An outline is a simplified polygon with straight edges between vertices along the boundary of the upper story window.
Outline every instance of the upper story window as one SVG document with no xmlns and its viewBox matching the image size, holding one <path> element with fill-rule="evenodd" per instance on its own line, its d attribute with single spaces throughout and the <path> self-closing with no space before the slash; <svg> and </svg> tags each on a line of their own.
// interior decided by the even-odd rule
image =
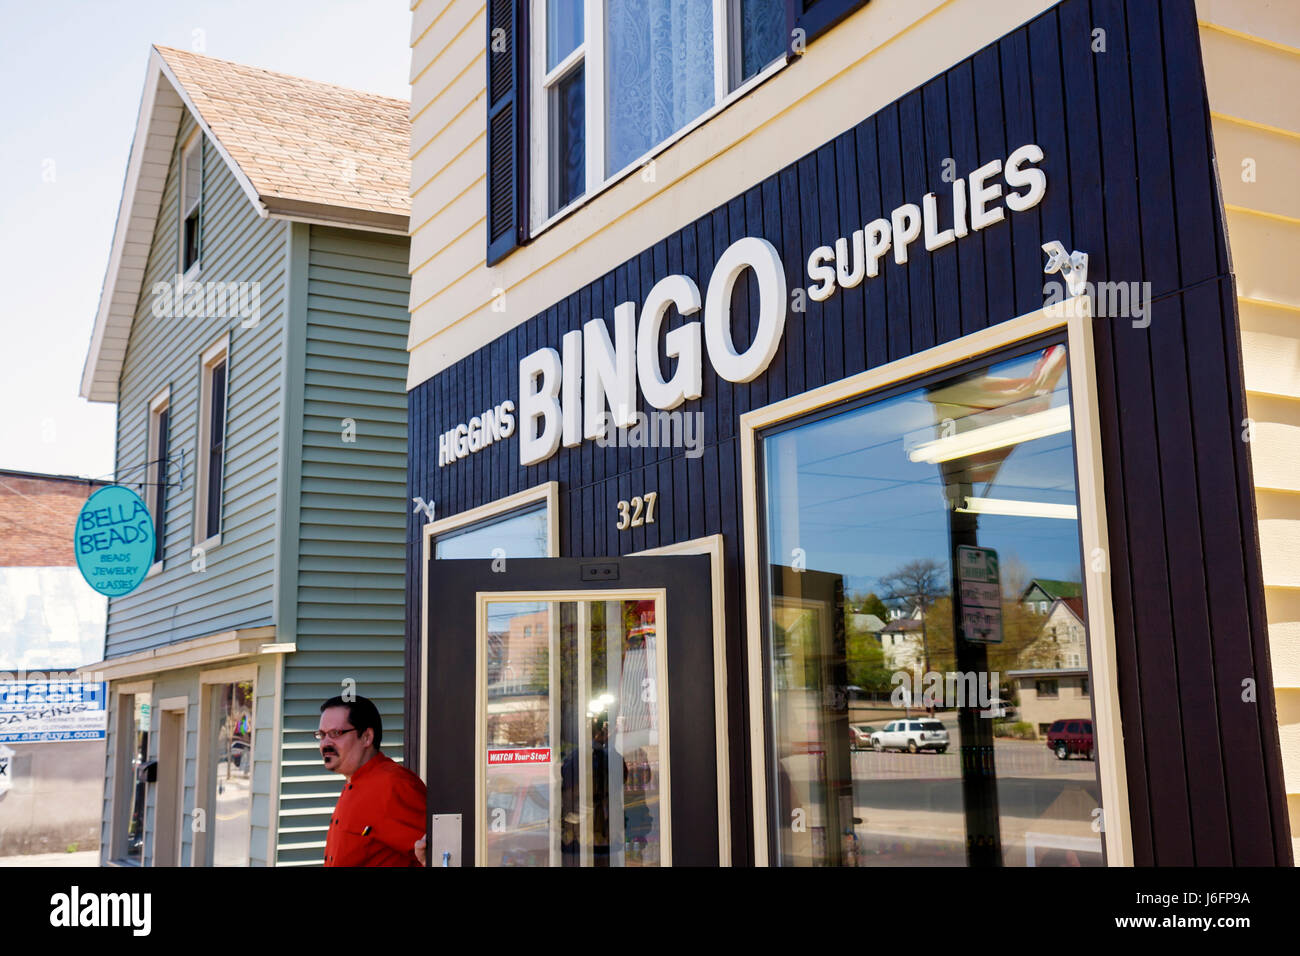
<svg viewBox="0 0 1300 956">
<path fill-rule="evenodd" d="M 741 94 L 861 6 L 868 0 L 487 0 L 487 266 L 494 265 L 557 218 L 647 159 Z"/>
<path fill-rule="evenodd" d="M 531 221 L 533 230 L 637 163 L 720 103 L 784 52 L 786 24 L 783 0 L 532 0 L 532 42 L 530 51 L 532 172 Z"/>
<path fill-rule="evenodd" d="M 186 275 L 199 264 L 199 226 L 202 191 L 202 133 L 196 129 L 182 149 L 181 178 L 181 269 Z"/>
<path fill-rule="evenodd" d="M 224 337 L 203 353 L 201 361 L 200 401 L 198 429 L 198 453 L 196 464 L 195 538 L 196 543 L 218 543 L 221 535 L 222 501 L 227 409 L 228 359 L 228 337 Z"/>
</svg>

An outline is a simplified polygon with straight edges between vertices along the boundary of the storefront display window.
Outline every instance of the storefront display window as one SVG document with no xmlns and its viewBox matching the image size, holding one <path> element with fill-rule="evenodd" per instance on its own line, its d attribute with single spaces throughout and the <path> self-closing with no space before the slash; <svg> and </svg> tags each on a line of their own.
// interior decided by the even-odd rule
<svg viewBox="0 0 1300 956">
<path fill-rule="evenodd" d="M 1010 671 L 1035 671 L 1041 689 L 1065 682 L 1051 672 L 1076 665 L 1027 594 L 1039 580 L 1080 595 L 1083 579 L 1066 345 L 1051 342 L 797 420 L 763 432 L 761 444 L 766 555 L 770 826 L 775 858 L 783 865 L 1101 865 L 1100 790 L 1088 697 L 1074 692 L 1043 704 L 1019 693 Z M 1069 736 L 1064 759 L 1049 727 L 1061 717 L 1089 730 Z M 1085 631 L 1080 628 L 1079 659 L 1087 666 Z"/>
</svg>

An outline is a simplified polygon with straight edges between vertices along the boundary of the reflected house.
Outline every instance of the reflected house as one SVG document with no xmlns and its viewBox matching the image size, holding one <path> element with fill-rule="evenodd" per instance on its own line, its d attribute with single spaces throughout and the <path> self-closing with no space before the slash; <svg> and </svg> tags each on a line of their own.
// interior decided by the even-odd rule
<svg viewBox="0 0 1300 956">
<path fill-rule="evenodd" d="M 1039 637 L 1021 651 L 1019 662 L 1026 667 L 1084 667 L 1087 663 L 1087 647 L 1083 600 L 1077 597 L 1055 599 L 1050 605 Z"/>
<path fill-rule="evenodd" d="M 1040 614 L 1047 614 L 1055 601 L 1063 599 L 1073 599 L 1079 601 L 1081 606 L 1082 588 L 1078 582 L 1035 579 L 1026 588 L 1020 598 L 1021 603 L 1028 609 Z"/>
<path fill-rule="evenodd" d="M 507 744 L 518 747 L 548 746 L 547 717 L 546 710 L 551 612 L 543 611 L 511 616 L 505 630 L 489 630 L 487 641 L 487 690 L 489 701 L 488 739 L 490 744 Z"/>
<path fill-rule="evenodd" d="M 1013 683 L 1019 696 L 1019 709 L 1017 720 L 1032 724 L 1037 735 L 1043 737 L 1053 722 L 1060 719 L 1092 718 L 1088 668 L 1084 667 L 1049 667 L 1008 671 L 1004 679 Z"/>
<path fill-rule="evenodd" d="M 892 672 L 903 671 L 921 671 L 926 667 L 923 612 L 918 607 L 911 615 L 894 617 L 879 632 L 881 648 L 885 656 L 886 668 Z"/>
<path fill-rule="evenodd" d="M 402 760 L 403 584 L 400 570 L 406 498 L 406 373 L 409 140 L 409 103 L 177 50 L 152 48 L 107 271 L 80 387 L 83 398 L 117 404 L 115 478 L 144 498 L 159 540 L 149 573 L 135 591 L 110 599 L 103 660 L 86 667 L 109 679 L 108 756 L 103 764 L 102 861 L 135 865 L 319 865 L 341 778 L 323 771 L 314 733 L 322 700 L 351 691 L 375 700 L 384 721 L 383 751 Z M 136 766 L 156 761 L 156 781 L 136 781 Z"/>
</svg>

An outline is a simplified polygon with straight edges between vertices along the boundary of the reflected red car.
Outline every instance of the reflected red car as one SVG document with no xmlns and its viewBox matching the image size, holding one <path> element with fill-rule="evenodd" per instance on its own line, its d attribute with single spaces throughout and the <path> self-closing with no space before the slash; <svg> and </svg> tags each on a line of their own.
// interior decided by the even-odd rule
<svg viewBox="0 0 1300 956">
<path fill-rule="evenodd" d="M 1095 759 L 1095 747 L 1092 723 L 1090 719 L 1080 718 L 1058 720 L 1051 725 L 1047 734 L 1047 746 L 1060 760 L 1065 760 L 1076 753 L 1088 759 Z"/>
</svg>

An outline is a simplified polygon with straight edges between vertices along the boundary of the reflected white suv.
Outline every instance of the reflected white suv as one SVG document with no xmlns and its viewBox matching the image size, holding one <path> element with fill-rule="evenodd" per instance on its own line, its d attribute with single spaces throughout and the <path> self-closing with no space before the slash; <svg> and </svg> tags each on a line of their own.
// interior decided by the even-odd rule
<svg viewBox="0 0 1300 956">
<path fill-rule="evenodd" d="M 871 735 L 871 743 L 874 750 L 878 752 L 888 749 L 906 750 L 911 753 L 916 753 L 921 750 L 932 749 L 939 753 L 944 753 L 949 747 L 949 735 L 942 722 L 933 718 L 910 718 L 893 721 Z"/>
</svg>

